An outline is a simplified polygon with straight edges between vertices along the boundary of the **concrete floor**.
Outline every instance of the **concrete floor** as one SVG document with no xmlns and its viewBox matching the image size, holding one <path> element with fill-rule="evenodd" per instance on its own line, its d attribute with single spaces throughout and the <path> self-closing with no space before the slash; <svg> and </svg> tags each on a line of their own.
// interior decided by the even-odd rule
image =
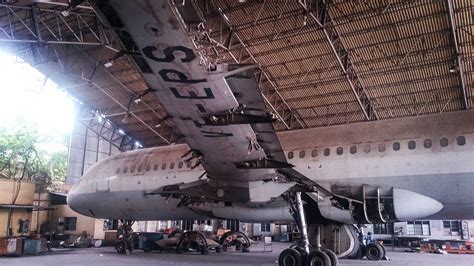
<svg viewBox="0 0 474 266">
<path fill-rule="evenodd" d="M 16 258 L 4 258 L 0 257 L 0 265 L 45 265 L 49 266 L 58 265 L 124 265 L 128 266 L 149 265 L 254 265 L 277 265 L 278 256 L 280 251 L 288 246 L 288 244 L 280 243 L 273 243 L 273 252 L 263 252 L 263 246 L 259 245 L 253 246 L 250 253 L 244 253 L 233 251 L 221 254 L 217 254 L 213 252 L 206 256 L 191 253 L 180 255 L 172 253 L 145 253 L 141 251 L 137 251 L 130 255 L 118 255 L 113 248 L 109 247 L 100 248 L 78 249 L 57 249 L 53 252 L 38 256 L 27 256 Z M 429 266 L 442 265 L 474 265 L 474 255 L 452 255 L 424 254 L 400 252 L 389 252 L 390 261 L 373 262 L 365 260 L 341 260 L 339 265 L 379 265 L 383 266 L 404 265 L 425 265 Z"/>
</svg>

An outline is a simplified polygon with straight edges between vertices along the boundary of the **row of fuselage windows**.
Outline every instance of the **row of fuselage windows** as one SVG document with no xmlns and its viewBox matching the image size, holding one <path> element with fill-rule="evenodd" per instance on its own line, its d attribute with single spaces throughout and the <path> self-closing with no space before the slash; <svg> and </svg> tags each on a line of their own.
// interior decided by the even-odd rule
<svg viewBox="0 0 474 266">
<path fill-rule="evenodd" d="M 124 173 L 122 174 L 133 173 L 148 172 L 152 171 L 152 165 L 150 164 L 141 164 L 137 167 L 136 165 L 131 166 L 130 168 L 126 166 L 122 168 L 117 168 L 116 170 L 116 174 Z M 169 163 L 169 165 L 166 163 L 162 163 L 161 166 L 161 170 L 166 170 L 167 168 L 172 169 L 179 168 L 177 169 L 182 169 L 183 167 L 190 168 L 192 167 L 192 161 L 182 162 L 184 161 L 179 161 L 177 164 L 174 162 Z M 153 171 L 158 171 L 161 165 L 157 164 L 153 164 Z"/>
<path fill-rule="evenodd" d="M 464 146 L 466 143 L 466 139 L 463 135 L 456 138 L 456 142 L 458 146 Z M 409 140 L 406 147 L 410 150 L 414 150 L 417 146 L 417 142 L 414 140 Z M 431 148 L 433 144 L 432 139 L 425 139 L 423 142 L 423 147 L 427 149 Z M 444 137 L 439 140 L 439 145 L 442 147 L 447 147 L 449 144 L 449 140 Z M 401 148 L 401 143 L 397 141 L 392 143 L 392 149 L 395 151 L 399 151 Z M 386 152 L 386 143 L 379 143 L 377 147 L 378 152 Z M 363 151 L 366 153 L 370 153 L 372 148 L 371 144 L 367 144 L 363 146 Z M 356 154 L 359 148 L 355 145 L 349 147 L 350 154 Z M 331 148 L 323 148 L 323 156 L 331 156 Z M 335 151 L 337 155 L 343 155 L 344 151 L 344 147 L 337 147 Z M 297 153 L 299 158 L 305 158 L 306 154 L 306 150 L 301 150 Z M 311 157 L 318 157 L 318 149 L 313 149 L 311 152 Z M 288 151 L 288 159 L 293 159 L 295 155 L 295 151 Z"/>
</svg>

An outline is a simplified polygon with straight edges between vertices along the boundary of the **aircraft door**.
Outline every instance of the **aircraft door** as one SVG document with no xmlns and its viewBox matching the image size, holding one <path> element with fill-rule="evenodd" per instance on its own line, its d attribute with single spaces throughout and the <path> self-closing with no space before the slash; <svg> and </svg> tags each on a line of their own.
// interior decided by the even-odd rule
<svg viewBox="0 0 474 266">
<path fill-rule="evenodd" d="M 96 191 L 99 192 L 106 192 L 110 191 L 109 183 L 110 181 L 110 176 L 107 176 L 107 169 L 108 168 L 104 167 L 97 172 L 96 179 Z"/>
</svg>

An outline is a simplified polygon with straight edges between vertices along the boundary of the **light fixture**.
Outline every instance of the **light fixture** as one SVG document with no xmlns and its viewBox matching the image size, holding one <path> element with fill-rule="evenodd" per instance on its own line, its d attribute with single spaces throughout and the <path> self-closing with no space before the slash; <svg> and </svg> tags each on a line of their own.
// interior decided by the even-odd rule
<svg viewBox="0 0 474 266">
<path fill-rule="evenodd" d="M 137 104 L 143 100 L 140 98 L 138 98 L 133 101 Z"/>
<path fill-rule="evenodd" d="M 69 10 L 66 9 L 66 10 L 61 11 L 60 14 L 64 17 L 68 17 L 70 15 Z"/>
<path fill-rule="evenodd" d="M 139 147 L 139 148 L 143 147 L 141 143 L 137 141 L 135 141 L 135 146 Z"/>
<path fill-rule="evenodd" d="M 121 135 L 125 135 L 125 132 L 121 129 L 118 130 L 118 131 Z"/>
<path fill-rule="evenodd" d="M 104 63 L 104 67 L 109 68 L 113 66 L 113 62 L 110 60 Z"/>
<path fill-rule="evenodd" d="M 449 70 L 450 73 L 458 73 L 459 71 L 459 67 L 456 63 L 452 65 Z"/>
</svg>

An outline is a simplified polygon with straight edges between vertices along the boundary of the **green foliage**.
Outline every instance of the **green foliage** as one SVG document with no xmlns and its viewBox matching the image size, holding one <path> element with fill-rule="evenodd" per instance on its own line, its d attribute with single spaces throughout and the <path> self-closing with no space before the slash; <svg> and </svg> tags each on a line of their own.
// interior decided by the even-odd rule
<svg viewBox="0 0 474 266">
<path fill-rule="evenodd" d="M 36 181 L 38 190 L 53 189 L 57 189 L 65 179 L 67 159 L 67 153 L 66 149 L 53 152 L 49 152 L 40 148 L 41 144 L 51 141 L 48 137 L 42 136 L 34 130 L 24 127 L 16 129 L 10 129 L 0 128 L 0 178 Z"/>
</svg>

